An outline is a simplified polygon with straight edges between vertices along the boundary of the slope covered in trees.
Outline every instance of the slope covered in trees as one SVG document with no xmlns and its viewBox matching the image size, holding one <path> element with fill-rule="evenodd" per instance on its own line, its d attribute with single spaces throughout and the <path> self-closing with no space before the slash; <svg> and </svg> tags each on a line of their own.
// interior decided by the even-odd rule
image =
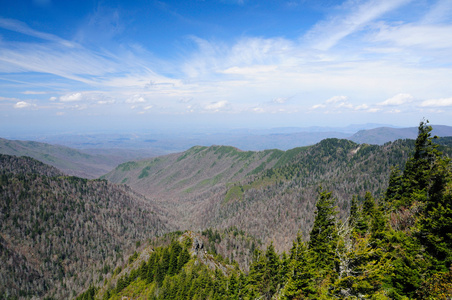
<svg viewBox="0 0 452 300">
<path fill-rule="evenodd" d="M 67 298 L 79 292 L 88 282 L 100 280 L 102 275 L 94 271 L 102 267 L 105 273 L 122 260 L 123 251 L 136 242 L 168 231 L 166 221 L 162 220 L 158 209 L 146 199 L 125 187 L 98 180 L 91 180 L 65 176 L 56 169 L 30 158 L 0 155 L 0 298 L 17 297 L 53 297 L 57 299 Z"/>
<path fill-rule="evenodd" d="M 114 285 L 111 280 L 103 288 L 93 287 L 80 295 L 78 299 L 120 299 L 124 296 L 136 299 L 451 299 L 452 292 L 452 172 L 450 159 L 439 151 L 430 134 L 432 128 L 422 121 L 419 127 L 419 133 L 414 150 L 402 171 L 393 168 L 389 182 L 389 186 L 382 197 L 376 199 L 367 191 L 361 201 L 354 197 L 350 199 L 350 209 L 347 219 L 338 219 L 337 199 L 334 193 L 318 188 L 315 217 L 306 242 L 300 233 L 294 241 L 289 253 L 278 255 L 272 242 L 263 250 L 255 249 L 249 272 L 243 273 L 240 269 L 226 266 L 210 268 L 211 264 L 199 259 L 198 253 L 191 252 L 191 258 L 181 254 L 191 245 L 200 245 L 175 240 L 167 247 L 154 249 L 149 258 L 138 267 L 131 266 Z"/>
<path fill-rule="evenodd" d="M 388 183 L 391 167 L 404 165 L 410 152 L 414 149 L 414 140 L 401 140 L 381 146 L 364 144 L 360 145 L 347 140 L 327 139 L 313 146 L 292 149 L 284 152 L 279 150 L 270 150 L 259 152 L 245 152 L 229 147 L 195 147 L 183 153 L 147 160 L 122 164 L 103 178 L 116 183 L 123 183 L 155 200 L 161 207 L 171 213 L 171 218 L 179 229 L 203 230 L 207 228 L 225 229 L 234 226 L 252 235 L 266 243 L 273 239 L 277 251 L 288 250 L 292 240 L 300 229 L 306 237 L 313 223 L 317 189 L 320 184 L 327 190 L 334 190 L 339 208 L 339 217 L 343 218 L 348 214 L 351 196 L 356 195 L 362 200 L 366 190 L 376 197 L 383 195 Z M 450 152 L 450 147 L 442 146 L 446 151 Z"/>
<path fill-rule="evenodd" d="M 92 154 L 79 150 L 70 148 L 63 146 L 31 141 L 8 140 L 0 137 L 0 154 L 19 156 L 26 156 L 34 158 L 44 163 L 55 167 L 67 174 L 92 179 L 97 178 L 102 175 L 111 170 L 118 164 L 125 161 L 125 158 L 117 155 L 108 154 L 107 151 L 97 154 Z"/>
</svg>

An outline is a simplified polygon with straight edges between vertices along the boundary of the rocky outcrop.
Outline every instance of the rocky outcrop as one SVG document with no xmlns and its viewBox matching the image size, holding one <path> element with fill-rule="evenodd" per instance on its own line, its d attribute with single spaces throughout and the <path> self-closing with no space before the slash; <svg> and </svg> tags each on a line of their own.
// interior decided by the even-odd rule
<svg viewBox="0 0 452 300">
<path fill-rule="evenodd" d="M 189 237 L 192 241 L 192 245 L 190 253 L 192 257 L 196 257 L 197 259 L 196 263 L 202 263 L 206 265 L 213 270 L 218 269 L 222 271 L 224 275 L 229 275 L 230 273 L 235 267 L 219 261 L 211 254 L 207 252 L 204 246 L 203 237 L 200 235 L 191 231 L 187 231 L 180 237 L 179 241 L 182 242 L 186 241 Z"/>
</svg>

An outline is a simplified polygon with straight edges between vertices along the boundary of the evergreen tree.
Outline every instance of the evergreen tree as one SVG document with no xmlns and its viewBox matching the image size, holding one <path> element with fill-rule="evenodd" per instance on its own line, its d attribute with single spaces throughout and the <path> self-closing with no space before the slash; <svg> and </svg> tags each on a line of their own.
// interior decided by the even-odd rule
<svg viewBox="0 0 452 300">
<path fill-rule="evenodd" d="M 288 277 L 290 269 L 290 258 L 284 251 L 281 258 L 280 270 L 279 277 L 279 283 L 282 287 L 286 281 Z"/>
<path fill-rule="evenodd" d="M 276 293 L 278 285 L 279 279 L 279 266 L 280 264 L 279 259 L 276 253 L 272 242 L 267 248 L 265 255 L 265 268 L 262 279 L 261 284 L 262 288 L 261 289 L 265 299 L 271 299 L 274 294 Z"/>
<path fill-rule="evenodd" d="M 302 240 L 301 234 L 299 233 L 296 240 L 293 244 L 290 257 L 291 261 L 290 265 L 290 269 L 287 282 L 283 290 L 281 299 L 294 299 L 311 298 L 317 293 L 315 278 L 316 276 L 315 271 L 316 269 L 311 255 L 306 245 Z"/>
<path fill-rule="evenodd" d="M 179 243 L 180 242 L 174 241 L 173 241 L 171 245 L 170 256 L 168 270 L 168 275 L 171 276 L 175 275 L 178 271 L 179 270 L 178 265 L 178 258 L 182 248 Z"/>
<path fill-rule="evenodd" d="M 178 260 L 177 266 L 178 270 L 181 270 L 184 265 L 190 260 L 190 255 L 187 249 L 185 248 L 183 248 L 179 255 Z"/>
<path fill-rule="evenodd" d="M 355 237 L 351 239 L 345 238 L 341 243 L 348 244 L 340 247 L 340 270 L 338 278 L 332 285 L 332 294 L 341 299 L 366 299 L 382 290 L 392 270 L 391 261 L 382 249 L 376 249 L 372 247 L 368 235 L 364 237 Z"/>
<path fill-rule="evenodd" d="M 421 242 L 426 248 L 429 253 L 435 260 L 435 264 L 439 270 L 445 272 L 452 265 L 452 185 L 449 181 L 447 190 L 445 190 L 443 194 L 438 192 L 427 199 L 424 209 L 421 213 L 418 224 L 419 228 L 418 236 Z M 446 178 L 451 181 L 452 176 L 449 174 Z"/>
<path fill-rule="evenodd" d="M 228 294 L 229 298 L 234 299 L 235 299 L 238 293 L 239 287 L 239 283 L 237 277 L 235 273 L 232 273 L 229 279 L 228 290 Z"/>
<path fill-rule="evenodd" d="M 324 192 L 320 187 L 318 201 L 316 205 L 317 210 L 314 215 L 316 215 L 313 227 L 310 234 L 309 249 L 314 255 L 316 265 L 317 263 L 318 268 L 327 273 L 335 272 L 336 262 L 335 252 L 338 240 L 338 236 L 335 217 L 337 213 L 337 208 L 335 205 L 336 201 L 332 196 L 331 192 Z"/>
<path fill-rule="evenodd" d="M 169 250 L 166 246 L 163 250 L 162 255 L 160 267 L 162 269 L 164 274 L 167 274 L 168 270 L 170 266 L 170 261 L 171 255 Z"/>
<path fill-rule="evenodd" d="M 385 193 L 384 204 L 384 209 L 387 210 L 390 208 L 390 203 L 393 202 L 400 201 L 401 196 L 402 182 L 402 173 L 399 169 L 398 166 L 393 166 L 392 168 L 391 166 L 391 171 L 388 184 L 388 187 Z"/>
<path fill-rule="evenodd" d="M 144 260 L 141 265 L 139 270 L 140 274 L 140 277 L 144 280 L 146 280 L 148 271 L 148 265 Z"/>
<path fill-rule="evenodd" d="M 357 201 L 357 197 L 354 195 L 352 198 L 351 202 L 349 218 L 349 226 L 353 228 L 355 225 L 357 221 L 359 212 L 358 209 L 359 209 Z"/>
<path fill-rule="evenodd" d="M 260 290 L 265 270 L 265 255 L 263 255 L 262 251 L 256 248 L 253 255 L 254 257 L 252 264 L 251 264 L 247 282 L 247 293 L 250 295 L 260 294 Z"/>
<path fill-rule="evenodd" d="M 430 268 L 430 261 L 418 239 L 402 231 L 391 231 L 386 234 L 389 238 L 385 246 L 385 249 L 391 261 L 392 269 L 392 276 L 390 277 L 392 290 L 390 294 L 392 298 L 399 298 L 402 296 L 407 296 L 411 298 L 415 296 L 423 281 L 426 275 L 426 271 Z"/>
<path fill-rule="evenodd" d="M 158 256 L 156 252 L 153 252 L 150 257 L 148 261 L 147 266 L 146 282 L 149 283 L 154 281 L 154 278 L 157 273 L 156 272 L 158 268 Z"/>
<path fill-rule="evenodd" d="M 154 273 L 154 278 L 158 285 L 160 286 L 163 282 L 165 278 L 166 273 L 164 268 L 160 263 L 156 263 L 155 265 L 154 263 L 153 275 Z"/>
<path fill-rule="evenodd" d="M 433 139 L 438 137 L 431 137 L 432 126 L 427 126 L 428 122 L 421 121 L 418 130 L 418 136 L 415 142 L 415 150 L 413 155 L 407 162 L 401 180 L 401 187 L 396 191 L 392 188 L 390 192 L 393 198 L 391 199 L 395 204 L 396 208 L 411 206 L 415 201 L 425 201 L 429 194 L 437 190 L 441 190 L 444 186 L 441 184 L 437 185 L 443 177 L 439 174 L 436 174 L 438 165 L 437 162 L 441 160 L 441 152 L 437 150 L 438 145 L 433 143 Z M 435 189 L 431 190 L 434 185 Z M 435 185 L 435 177 L 437 181 Z"/>
</svg>

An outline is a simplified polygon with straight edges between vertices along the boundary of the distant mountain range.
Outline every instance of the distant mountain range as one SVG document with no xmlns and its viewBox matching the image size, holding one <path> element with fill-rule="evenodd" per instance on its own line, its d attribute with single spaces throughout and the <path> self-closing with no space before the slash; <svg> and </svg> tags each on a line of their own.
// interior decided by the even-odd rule
<svg viewBox="0 0 452 300">
<path fill-rule="evenodd" d="M 288 150 L 298 147 L 313 145 L 327 138 L 349 139 L 359 144 L 373 144 L 380 145 L 399 139 L 416 139 L 418 127 L 403 128 L 385 127 L 373 128 L 379 124 L 366 124 L 364 125 L 352 125 L 340 128 L 318 127 L 298 128 L 300 127 L 277 128 L 265 130 L 253 130 L 239 129 L 227 132 L 212 134 L 178 134 L 174 135 L 154 134 L 77 135 L 61 136 L 41 139 L 41 142 L 0 139 L 0 153 L 19 156 L 29 156 L 55 167 L 68 174 L 88 178 L 97 178 L 109 172 L 119 164 L 128 161 L 165 155 L 165 154 L 182 152 L 194 146 L 202 146 L 223 145 L 232 146 L 245 151 L 260 151 L 270 149 Z M 452 127 L 443 125 L 433 125 L 433 133 L 441 137 L 452 136 Z M 354 131 L 360 128 L 370 128 L 364 130 Z"/>
<path fill-rule="evenodd" d="M 97 178 L 110 171 L 119 164 L 126 161 L 136 159 L 153 156 L 149 152 L 129 149 L 106 149 L 98 150 L 94 149 L 88 150 L 80 150 L 58 145 L 54 145 L 46 143 L 31 141 L 7 140 L 0 137 L 0 154 L 5 154 L 19 156 L 26 156 L 34 158 L 40 161 L 57 168 L 66 174 L 92 179 Z"/>
<path fill-rule="evenodd" d="M 418 127 L 402 128 L 380 127 L 376 128 L 367 130 L 361 130 L 354 134 L 349 139 L 357 143 L 363 144 L 362 143 L 383 145 L 388 142 L 397 140 L 398 139 L 416 139 L 418 132 Z M 443 125 L 433 125 L 432 134 L 441 137 L 452 136 L 452 127 Z"/>
<path fill-rule="evenodd" d="M 36 138 L 39 142 L 62 145 L 81 150 L 86 153 L 93 155 L 97 154 L 119 156 L 128 156 L 129 160 L 147 157 L 152 157 L 184 151 L 194 146 L 206 146 L 219 145 L 232 146 L 245 151 L 259 151 L 269 149 L 275 149 L 286 150 L 303 146 L 313 145 L 326 138 L 348 139 L 358 143 L 381 144 L 398 139 L 415 138 L 417 134 L 417 127 L 405 128 L 396 128 L 392 126 L 377 124 L 363 124 L 344 127 L 288 127 L 265 129 L 252 129 L 216 130 L 201 132 L 170 132 L 166 133 L 156 132 L 121 134 L 74 134 L 55 136 L 47 136 Z M 452 136 L 452 127 L 443 125 L 433 125 L 435 135 L 442 136 Z"/>
</svg>

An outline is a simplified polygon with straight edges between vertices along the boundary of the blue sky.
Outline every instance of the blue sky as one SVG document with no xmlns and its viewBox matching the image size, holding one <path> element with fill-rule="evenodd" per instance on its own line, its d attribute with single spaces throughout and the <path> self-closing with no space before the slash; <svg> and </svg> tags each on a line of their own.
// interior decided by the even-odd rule
<svg viewBox="0 0 452 300">
<path fill-rule="evenodd" d="M 356 123 L 381 123 L 415 127 L 424 116 L 434 124 L 452 125 L 452 1 L 394 0 L 310 1 L 306 0 L 270 1 L 234 0 L 152 1 L 110 1 L 0 0 L 0 134 L 47 132 L 130 131 L 169 128 L 262 128 L 296 126 L 340 126 Z"/>
</svg>

